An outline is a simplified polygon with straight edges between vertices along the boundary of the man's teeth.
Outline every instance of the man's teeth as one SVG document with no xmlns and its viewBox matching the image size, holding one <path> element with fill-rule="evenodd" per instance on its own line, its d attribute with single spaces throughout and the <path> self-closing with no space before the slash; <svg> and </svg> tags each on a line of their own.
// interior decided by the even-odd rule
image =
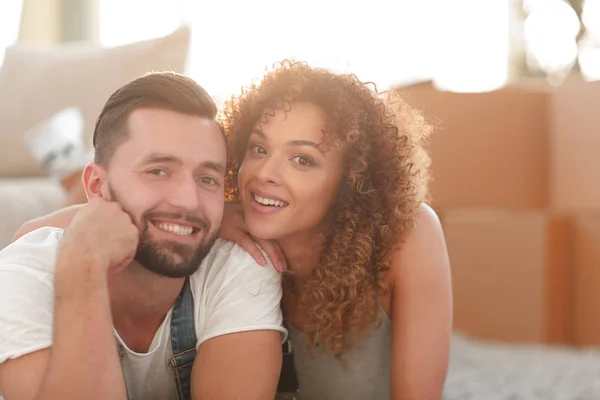
<svg viewBox="0 0 600 400">
<path fill-rule="evenodd" d="M 280 207 L 284 207 L 288 205 L 286 202 L 262 197 L 255 195 L 254 194 L 254 198 L 256 202 L 263 205 Z"/>
<path fill-rule="evenodd" d="M 193 233 L 193 228 L 189 226 L 184 226 L 176 224 L 168 223 L 159 223 L 155 225 L 155 226 L 160 229 L 169 232 L 174 233 L 180 235 L 189 235 Z"/>
</svg>

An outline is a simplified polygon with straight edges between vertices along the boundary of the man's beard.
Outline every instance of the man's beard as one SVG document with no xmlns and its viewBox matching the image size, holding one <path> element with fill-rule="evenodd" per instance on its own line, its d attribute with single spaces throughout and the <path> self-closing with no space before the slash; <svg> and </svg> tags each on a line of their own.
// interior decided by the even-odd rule
<svg viewBox="0 0 600 400">
<path fill-rule="evenodd" d="M 161 276 L 172 278 L 179 278 L 191 276 L 199 267 L 203 259 L 207 256 L 218 236 L 218 231 L 208 237 L 210 230 L 210 224 L 205 220 L 196 216 L 188 215 L 181 213 L 174 213 L 148 210 L 142 214 L 138 227 L 140 234 L 138 248 L 134 259 L 148 270 Z M 189 222 L 201 227 L 203 232 L 205 236 L 196 245 L 188 245 L 164 240 L 158 241 L 152 239 L 148 229 L 151 218 L 164 218 Z M 109 191 L 112 201 L 118 202 L 135 223 L 133 215 L 119 200 L 113 189 L 109 186 Z"/>
</svg>

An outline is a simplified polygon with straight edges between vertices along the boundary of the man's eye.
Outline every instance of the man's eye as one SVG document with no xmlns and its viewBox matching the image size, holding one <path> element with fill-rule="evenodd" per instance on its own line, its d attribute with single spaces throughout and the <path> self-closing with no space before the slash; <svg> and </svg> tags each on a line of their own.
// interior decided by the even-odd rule
<svg viewBox="0 0 600 400">
<path fill-rule="evenodd" d="M 215 185 L 219 183 L 213 178 L 209 177 L 204 177 L 203 179 L 202 177 L 202 182 L 209 185 Z"/>
<path fill-rule="evenodd" d="M 149 174 L 157 176 L 166 176 L 167 174 L 165 170 L 161 169 L 153 169 L 147 172 L 149 173 Z"/>
</svg>

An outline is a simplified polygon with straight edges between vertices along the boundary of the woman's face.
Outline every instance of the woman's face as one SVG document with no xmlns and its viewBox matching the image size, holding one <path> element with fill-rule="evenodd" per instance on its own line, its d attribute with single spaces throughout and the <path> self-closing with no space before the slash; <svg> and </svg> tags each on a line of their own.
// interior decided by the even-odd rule
<svg viewBox="0 0 600 400">
<path fill-rule="evenodd" d="M 279 240 L 315 231 L 322 222 L 331 205 L 343 172 L 343 157 L 341 149 L 337 146 L 331 145 L 323 146 L 326 117 L 321 109 L 312 103 L 302 102 L 293 104 L 290 111 L 277 110 L 267 123 L 261 125 L 257 124 L 249 138 L 247 149 L 239 173 L 238 182 L 247 225 L 251 234 L 258 238 Z"/>
</svg>

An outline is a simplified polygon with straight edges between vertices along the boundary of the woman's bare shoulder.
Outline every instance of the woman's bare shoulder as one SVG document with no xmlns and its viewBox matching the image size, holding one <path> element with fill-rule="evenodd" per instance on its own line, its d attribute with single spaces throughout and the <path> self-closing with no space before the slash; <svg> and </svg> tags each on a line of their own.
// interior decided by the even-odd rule
<svg viewBox="0 0 600 400">
<path fill-rule="evenodd" d="M 428 265 L 434 268 L 446 268 L 448 256 L 443 230 L 440 219 L 431 206 L 423 203 L 420 207 L 414 225 L 404 231 L 397 243 L 396 249 L 392 252 L 391 261 L 392 275 L 399 273 L 403 275 L 406 273 L 406 269 L 427 268 Z"/>
</svg>

